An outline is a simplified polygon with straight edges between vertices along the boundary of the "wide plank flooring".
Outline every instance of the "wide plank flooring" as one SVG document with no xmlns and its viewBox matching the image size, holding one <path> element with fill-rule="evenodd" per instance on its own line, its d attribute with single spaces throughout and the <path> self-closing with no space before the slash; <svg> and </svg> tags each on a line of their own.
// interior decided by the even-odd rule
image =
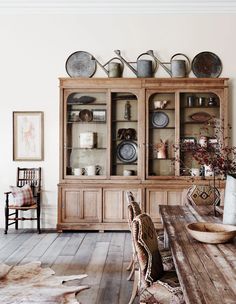
<svg viewBox="0 0 236 304">
<path fill-rule="evenodd" d="M 16 231 L 11 229 L 7 235 L 0 229 L 0 262 L 11 265 L 22 264 L 32 261 L 41 261 L 43 267 L 49 266 L 59 275 L 87 274 L 89 276 L 82 280 L 81 284 L 90 286 L 90 289 L 83 291 L 77 295 L 78 301 L 82 304 L 124 304 L 128 303 L 132 289 L 133 281 L 127 281 L 128 271 L 126 270 L 132 254 L 131 237 L 130 232 L 67 232 L 63 233 L 49 232 L 45 232 L 39 235 L 35 232 L 27 230 L 22 230 Z M 135 304 L 139 302 L 137 298 Z"/>
</svg>

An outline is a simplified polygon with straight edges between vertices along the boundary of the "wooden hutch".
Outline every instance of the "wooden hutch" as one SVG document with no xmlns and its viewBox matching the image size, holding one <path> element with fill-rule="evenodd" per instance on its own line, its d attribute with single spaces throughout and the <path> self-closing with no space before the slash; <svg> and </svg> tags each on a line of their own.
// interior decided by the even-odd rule
<svg viewBox="0 0 236 304">
<path fill-rule="evenodd" d="M 199 141 L 204 123 L 202 121 L 208 114 L 217 118 L 226 126 L 228 122 L 228 79 L 224 78 L 117 78 L 60 78 L 60 181 L 58 187 L 58 231 L 69 230 L 127 230 L 127 213 L 126 190 L 132 190 L 141 206 L 142 210 L 150 214 L 156 225 L 160 224 L 159 204 L 181 204 L 185 202 L 186 190 L 192 183 L 189 169 L 200 167 L 192 158 L 192 153 L 173 148 L 176 144 L 185 141 Z M 161 141 L 165 143 L 166 155 L 161 157 L 158 153 L 158 145 Z M 203 181 L 200 177 L 196 177 L 194 183 L 210 183 L 211 177 Z M 214 139 L 214 130 L 208 130 L 210 137 Z M 163 101 L 168 102 L 161 108 Z"/>
</svg>

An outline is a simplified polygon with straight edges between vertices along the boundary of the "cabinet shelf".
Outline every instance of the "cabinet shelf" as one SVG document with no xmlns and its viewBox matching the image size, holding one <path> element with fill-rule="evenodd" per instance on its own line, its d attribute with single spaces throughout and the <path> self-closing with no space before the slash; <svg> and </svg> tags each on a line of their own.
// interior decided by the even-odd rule
<svg viewBox="0 0 236 304">
<path fill-rule="evenodd" d="M 135 163 L 133 162 L 129 162 L 131 163 L 128 162 L 126 163 L 116 163 L 112 165 L 115 166 L 119 165 L 117 166 L 122 165 L 137 165 L 136 161 Z"/>
<path fill-rule="evenodd" d="M 106 124 L 106 122 L 104 121 L 91 121 L 87 122 L 77 121 L 67 121 L 68 124 Z"/>
<path fill-rule="evenodd" d="M 151 129 L 160 130 L 169 129 L 175 129 L 175 127 L 167 127 L 159 128 L 152 126 L 148 128 Z"/>
<path fill-rule="evenodd" d="M 200 125 L 198 124 L 203 124 L 207 123 L 207 121 L 203 122 L 197 121 L 184 121 L 186 122 L 181 122 L 181 124 L 191 124 L 189 125 L 195 124 Z"/>
<path fill-rule="evenodd" d="M 161 161 L 165 160 L 163 161 L 167 160 L 167 161 L 171 160 L 175 160 L 175 158 L 149 158 L 149 161 Z"/>
<path fill-rule="evenodd" d="M 66 149 L 71 150 L 105 150 L 108 149 L 104 147 L 94 148 L 87 148 L 73 147 L 66 147 Z"/>
<path fill-rule="evenodd" d="M 218 108 L 221 106 L 216 105 L 218 106 L 196 106 L 192 107 L 184 106 L 180 108 L 189 109 L 195 109 L 193 108 L 201 109 L 199 108 L 205 109 Z"/>
<path fill-rule="evenodd" d="M 162 111 L 173 111 L 176 109 L 174 108 L 165 108 L 163 109 L 158 109 L 148 111 L 151 113 Z"/>
<path fill-rule="evenodd" d="M 137 143 L 137 139 L 123 139 L 115 138 L 117 139 L 112 139 L 113 142 L 121 142 L 125 140 L 126 141 L 131 141 Z"/>
<path fill-rule="evenodd" d="M 130 123 L 136 123 L 139 121 L 137 120 L 112 120 L 112 122 L 117 122 L 128 123 L 132 122 Z"/>
<path fill-rule="evenodd" d="M 104 106 L 108 105 L 105 103 L 90 103 L 86 104 L 74 103 L 67 103 L 68 108 L 69 106 L 73 106 L 74 105 L 83 107 L 88 106 Z"/>
</svg>

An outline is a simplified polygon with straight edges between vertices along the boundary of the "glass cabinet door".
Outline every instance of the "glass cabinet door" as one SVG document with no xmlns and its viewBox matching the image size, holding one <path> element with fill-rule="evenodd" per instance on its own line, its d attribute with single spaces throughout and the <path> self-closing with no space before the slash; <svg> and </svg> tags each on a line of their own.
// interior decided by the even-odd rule
<svg viewBox="0 0 236 304">
<path fill-rule="evenodd" d="M 66 175 L 77 177 L 97 178 L 99 176 L 105 176 L 107 172 L 107 96 L 106 92 L 96 92 L 92 91 L 86 92 L 74 91 L 66 92 L 65 93 L 65 115 L 64 120 L 66 123 L 64 138 L 65 138 L 65 153 Z"/>
<path fill-rule="evenodd" d="M 137 177 L 138 173 L 138 164 L 139 160 L 138 151 L 138 140 L 139 136 L 138 131 L 138 99 L 136 95 L 132 93 L 128 92 L 112 92 L 111 95 L 111 176 L 116 176 Z"/>
<path fill-rule="evenodd" d="M 199 147 L 206 149 L 210 153 L 215 153 L 215 148 L 217 148 L 217 143 L 215 125 L 212 119 L 220 119 L 220 99 L 216 94 L 209 92 L 188 92 L 180 94 L 180 156 L 180 176 L 200 176 L 205 174 L 206 176 L 205 167 L 200 165 L 193 157 L 194 149 L 199 149 Z"/>
<path fill-rule="evenodd" d="M 147 114 L 148 119 L 147 126 L 148 133 L 147 136 L 147 148 L 146 152 L 147 162 L 147 175 L 149 178 L 157 176 L 171 176 L 175 175 L 174 158 L 174 151 L 173 146 L 175 142 L 175 93 L 149 93 L 147 108 L 148 113 Z"/>
</svg>

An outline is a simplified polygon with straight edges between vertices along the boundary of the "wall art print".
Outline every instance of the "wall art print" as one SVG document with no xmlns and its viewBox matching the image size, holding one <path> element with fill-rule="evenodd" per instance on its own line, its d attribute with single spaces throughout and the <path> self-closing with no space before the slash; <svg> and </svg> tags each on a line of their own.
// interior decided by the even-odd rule
<svg viewBox="0 0 236 304">
<path fill-rule="evenodd" d="M 27 111 L 13 112 L 13 161 L 39 161 L 43 160 L 43 154 L 44 150 L 43 143 L 43 112 L 39 111 L 35 111 L 31 112 Z"/>
</svg>

